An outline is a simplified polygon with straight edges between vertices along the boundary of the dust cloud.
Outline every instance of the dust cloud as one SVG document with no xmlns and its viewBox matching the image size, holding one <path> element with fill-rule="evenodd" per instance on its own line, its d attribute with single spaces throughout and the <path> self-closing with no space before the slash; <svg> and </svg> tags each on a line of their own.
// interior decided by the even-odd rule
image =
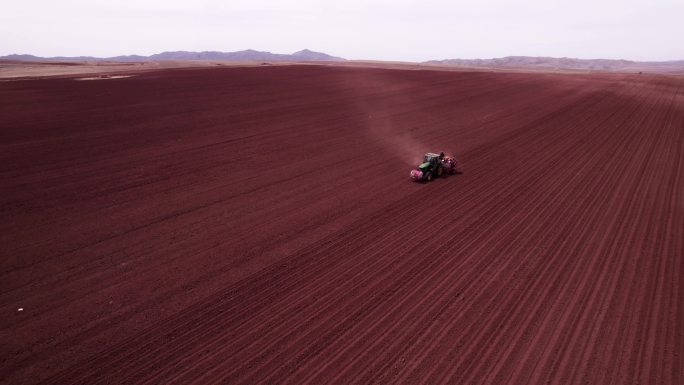
<svg viewBox="0 0 684 385">
<path fill-rule="evenodd" d="M 423 155 L 429 148 L 417 138 L 416 127 L 398 118 L 397 111 L 413 104 L 410 95 L 397 87 L 397 82 L 392 79 L 382 75 L 369 73 L 364 77 L 356 77 L 346 84 L 353 92 L 365 95 L 365 103 L 354 103 L 353 107 L 361 117 L 363 123 L 366 127 L 366 132 L 369 138 L 387 150 L 389 154 L 404 163 L 409 167 L 414 167 L 422 161 Z M 368 94 L 374 95 L 368 99 Z"/>
</svg>

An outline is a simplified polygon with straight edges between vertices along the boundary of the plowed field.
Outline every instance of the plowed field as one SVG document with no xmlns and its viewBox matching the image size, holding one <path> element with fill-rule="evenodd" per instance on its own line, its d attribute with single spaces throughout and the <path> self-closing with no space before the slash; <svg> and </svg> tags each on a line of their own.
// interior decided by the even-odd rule
<svg viewBox="0 0 684 385">
<path fill-rule="evenodd" d="M 684 78 L 664 75 L 503 73 L 304 66 L 162 70 L 123 78 L 81 81 L 67 78 L 0 82 L 0 383 L 123 384 L 415 383 L 438 384 L 683 384 L 684 376 Z M 426 150 L 457 154 L 465 172 L 422 184 L 409 182 L 408 173 Z"/>
</svg>

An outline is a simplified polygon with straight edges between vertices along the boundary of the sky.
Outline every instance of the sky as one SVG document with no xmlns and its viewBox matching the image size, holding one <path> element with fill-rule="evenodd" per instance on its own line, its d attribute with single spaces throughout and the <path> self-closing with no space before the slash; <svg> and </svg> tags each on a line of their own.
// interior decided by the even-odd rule
<svg viewBox="0 0 684 385">
<path fill-rule="evenodd" d="M 619 59 L 655 61 L 684 59 L 684 0 L 425 0 L 421 1 L 405 0 L 225 0 L 3 0 L 0 4 L 0 54 L 32 54 L 40 56 L 94 56 L 103 57 L 131 54 L 148 55 L 165 51 L 234 51 L 249 49 L 279 53 L 291 53 L 305 48 L 349 59 L 404 61 L 420 61 L 456 58 L 493 58 L 513 55 Z"/>
</svg>

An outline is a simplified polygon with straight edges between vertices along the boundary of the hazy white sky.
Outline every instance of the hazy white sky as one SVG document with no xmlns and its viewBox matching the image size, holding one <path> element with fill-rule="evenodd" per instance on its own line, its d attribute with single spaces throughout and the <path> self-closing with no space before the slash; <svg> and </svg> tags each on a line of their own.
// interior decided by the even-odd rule
<svg viewBox="0 0 684 385">
<path fill-rule="evenodd" d="M 368 59 L 417 61 L 452 58 L 486 58 L 517 55 L 644 60 L 667 60 L 684 59 L 684 0 L 467 0 L 457 1 L 435 0 L 349 0 L 345 1 L 305 0 L 237 0 L 233 1 L 191 0 L 1 0 L 0 5 L 0 54 L 27 53 L 43 56 L 112 56 L 126 54 L 146 55 L 171 50 L 201 51 L 205 50 L 234 51 L 248 48 L 279 53 L 289 53 L 305 48 L 351 59 Z"/>
</svg>

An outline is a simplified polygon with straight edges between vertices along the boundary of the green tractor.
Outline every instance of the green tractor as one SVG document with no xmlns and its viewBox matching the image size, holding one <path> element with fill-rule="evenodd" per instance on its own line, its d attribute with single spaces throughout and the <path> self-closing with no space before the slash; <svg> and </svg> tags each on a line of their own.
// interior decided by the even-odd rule
<svg viewBox="0 0 684 385">
<path fill-rule="evenodd" d="M 435 178 L 441 177 L 444 170 L 444 166 L 442 162 L 443 155 L 440 158 L 440 154 L 432 153 L 426 153 L 424 157 L 423 162 L 415 169 L 411 171 L 411 178 L 415 181 L 424 181 L 428 182 Z"/>
</svg>

